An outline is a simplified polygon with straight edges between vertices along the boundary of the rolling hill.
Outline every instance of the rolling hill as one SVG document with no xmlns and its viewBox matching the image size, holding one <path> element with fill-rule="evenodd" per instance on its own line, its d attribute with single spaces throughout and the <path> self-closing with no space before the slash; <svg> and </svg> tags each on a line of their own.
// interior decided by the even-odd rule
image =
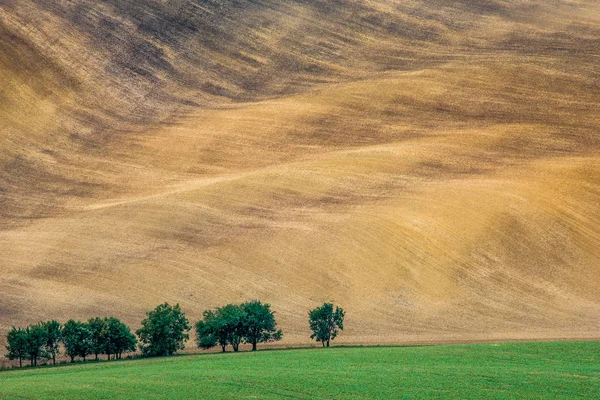
<svg viewBox="0 0 600 400">
<path fill-rule="evenodd" d="M 136 327 L 145 311 L 163 301 L 179 302 L 192 319 L 200 318 L 203 309 L 255 297 L 271 303 L 289 344 L 307 344 L 306 310 L 328 299 L 347 309 L 347 329 L 339 340 L 353 343 L 458 341 L 504 339 L 598 338 L 600 323 L 600 90 L 600 5 L 591 0 L 432 0 L 337 0 L 333 1 L 217 0 L 64 1 L 4 0 L 0 12 L 0 331 L 43 319 L 115 315 Z"/>
</svg>

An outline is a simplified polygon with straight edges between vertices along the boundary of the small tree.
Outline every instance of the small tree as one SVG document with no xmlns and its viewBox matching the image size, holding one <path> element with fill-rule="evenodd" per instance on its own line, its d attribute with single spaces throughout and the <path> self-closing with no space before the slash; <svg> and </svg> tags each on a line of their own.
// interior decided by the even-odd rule
<svg viewBox="0 0 600 400">
<path fill-rule="evenodd" d="M 136 331 L 141 341 L 140 347 L 144 355 L 149 356 L 158 356 L 163 355 L 168 356 L 185 347 L 184 342 L 188 340 L 189 336 L 187 333 L 190 329 L 189 321 L 181 310 L 179 304 L 171 307 L 167 302 L 156 307 L 153 311 L 149 311 L 146 318 L 142 322 L 142 327 Z"/>
<path fill-rule="evenodd" d="M 105 319 L 107 330 L 107 334 L 104 351 L 107 354 L 107 358 L 110 359 L 110 355 L 114 354 L 116 359 L 122 359 L 122 353 L 136 351 L 137 339 L 128 326 L 115 317 L 110 317 Z"/>
<path fill-rule="evenodd" d="M 54 366 L 56 364 L 56 356 L 59 352 L 59 348 L 62 337 L 62 326 L 58 321 L 52 320 L 43 323 L 42 326 L 45 332 L 45 341 L 44 346 L 45 350 L 52 358 Z"/>
<path fill-rule="evenodd" d="M 6 355 L 10 360 L 19 359 L 19 366 L 22 367 L 22 362 L 23 358 L 27 356 L 27 335 L 24 329 L 20 328 L 17 328 L 13 326 L 7 335 L 7 344 L 6 348 L 8 352 Z"/>
<path fill-rule="evenodd" d="M 270 304 L 263 304 L 259 301 L 252 301 L 241 304 L 241 309 L 244 313 L 243 326 L 244 339 L 246 343 L 252 343 L 252 351 L 257 351 L 257 343 L 277 341 L 281 339 L 283 335 L 281 330 L 278 330 L 274 315 L 270 308 Z"/>
<path fill-rule="evenodd" d="M 245 332 L 245 326 L 246 314 L 240 305 L 229 304 L 223 307 L 222 307 L 217 310 L 217 316 L 219 324 L 218 328 L 226 338 L 227 342 L 232 345 L 234 352 L 239 351 L 239 345 L 243 340 Z"/>
<path fill-rule="evenodd" d="M 218 326 L 218 322 L 216 312 L 212 310 L 205 310 L 203 313 L 203 320 L 198 321 L 195 326 L 196 330 L 196 339 L 199 348 L 208 349 L 215 347 L 217 344 L 221 346 L 222 352 L 226 352 L 226 347 L 228 343 L 226 335 L 223 334 L 219 335 Z"/>
<path fill-rule="evenodd" d="M 216 311 L 208 310 L 203 313 L 204 319 L 196 323 L 196 329 L 198 346 L 205 349 L 211 348 L 217 345 L 221 346 L 224 353 L 228 344 L 232 345 L 234 352 L 239 351 L 239 345 L 242 341 L 244 336 L 244 323 L 245 314 L 239 305 L 229 304 L 219 308 Z"/>
<path fill-rule="evenodd" d="M 73 363 L 76 356 L 82 357 L 84 362 L 88 354 L 93 354 L 92 337 L 90 330 L 88 328 L 87 324 L 74 320 L 70 320 L 63 326 L 62 341 L 65 347 L 65 352 L 70 358 Z"/>
<path fill-rule="evenodd" d="M 95 360 L 98 361 L 99 359 L 99 354 L 104 353 L 107 345 L 108 333 L 107 320 L 97 317 L 88 320 L 87 327 L 90 333 L 90 347 L 91 353 L 95 355 Z"/>
<path fill-rule="evenodd" d="M 310 329 L 312 330 L 311 339 L 322 342 L 323 347 L 330 347 L 330 341 L 336 338 L 338 334 L 338 329 L 343 331 L 343 322 L 345 314 L 342 308 L 336 306 L 334 311 L 332 303 L 325 303 L 321 306 L 309 311 L 309 321 Z"/>
<path fill-rule="evenodd" d="M 38 324 L 31 325 L 25 329 L 26 341 L 26 353 L 30 361 L 30 366 L 37 366 L 39 358 L 44 358 L 49 354 L 45 351 L 46 337 L 46 331 L 44 328 L 42 323 L 36 323 Z"/>
</svg>

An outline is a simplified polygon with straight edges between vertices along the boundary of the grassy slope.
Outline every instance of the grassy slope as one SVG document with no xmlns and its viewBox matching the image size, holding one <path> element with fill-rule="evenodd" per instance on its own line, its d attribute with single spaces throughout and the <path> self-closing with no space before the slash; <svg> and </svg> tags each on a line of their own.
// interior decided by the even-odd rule
<svg viewBox="0 0 600 400">
<path fill-rule="evenodd" d="M 597 336 L 600 300 L 595 284 L 600 278 L 600 199 L 597 122 L 600 116 L 596 42 L 600 35 L 597 2 L 460 1 L 443 8 L 444 2 L 350 1 L 289 3 L 263 1 L 203 2 L 209 11 L 193 8 L 197 2 L 108 2 L 10 1 L 0 15 L 2 31 L 0 75 L 10 88 L 1 95 L 0 192 L 0 331 L 42 319 L 114 314 L 135 326 L 149 307 L 166 300 L 181 303 L 194 320 L 204 308 L 257 297 L 273 304 L 289 343 L 307 343 L 306 310 L 325 299 L 340 302 L 348 311 L 348 328 L 341 340 L 360 342 Z"/>
<path fill-rule="evenodd" d="M 156 359 L 0 373 L 0 397 L 5 398 L 75 398 L 88 399 L 111 398 L 196 398 L 211 399 L 240 398 L 338 398 L 342 399 L 379 398 L 499 398 L 595 398 L 600 396 L 600 344 L 596 342 L 570 342 L 566 343 L 525 343 L 403 348 L 334 348 L 326 350 L 294 350 L 216 355 L 175 357 L 170 359 Z"/>
</svg>

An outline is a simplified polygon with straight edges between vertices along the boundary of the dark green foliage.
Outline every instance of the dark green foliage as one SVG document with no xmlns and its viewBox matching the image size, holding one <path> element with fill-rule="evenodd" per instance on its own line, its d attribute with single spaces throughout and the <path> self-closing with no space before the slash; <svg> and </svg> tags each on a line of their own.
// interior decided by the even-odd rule
<svg viewBox="0 0 600 400">
<path fill-rule="evenodd" d="M 196 329 L 198 346 L 205 349 L 211 348 L 217 345 L 221 346 L 223 353 L 229 343 L 237 353 L 244 336 L 244 326 L 245 314 L 239 305 L 228 304 L 215 310 L 208 310 L 203 313 L 204 319 L 196 323 Z"/>
<path fill-rule="evenodd" d="M 30 366 L 37 366 L 39 358 L 46 358 L 48 354 L 45 349 L 46 339 L 46 331 L 42 323 L 36 323 L 38 324 L 31 325 L 25 329 L 26 341 L 26 354 L 30 361 Z"/>
<path fill-rule="evenodd" d="M 199 347 L 205 349 L 209 349 L 216 346 L 217 344 L 221 346 L 223 353 L 228 343 L 225 334 L 217 336 L 218 327 L 217 327 L 218 323 L 215 310 L 207 310 L 203 312 L 204 319 L 197 322 L 195 326 L 196 330 L 196 339 Z"/>
<path fill-rule="evenodd" d="M 92 334 L 89 329 L 87 324 L 78 321 L 70 320 L 63 327 L 62 341 L 65 347 L 65 353 L 71 358 L 71 362 L 73 362 L 75 357 L 81 357 L 85 362 L 86 356 L 93 353 L 92 338 Z"/>
<path fill-rule="evenodd" d="M 61 325 L 56 321 L 48 321 L 31 325 L 24 329 L 13 327 L 7 336 L 7 348 L 8 352 L 7 357 L 10 359 L 18 359 L 20 368 L 22 365 L 22 360 L 28 357 L 31 366 L 37 366 L 39 358 L 52 358 L 55 365 L 56 363 L 56 355 L 58 354 L 62 331 Z"/>
<path fill-rule="evenodd" d="M 136 351 L 137 339 L 128 326 L 115 317 L 110 317 L 105 319 L 106 327 L 106 336 L 105 340 L 104 351 L 107 355 L 107 358 L 110 359 L 110 355 L 114 354 L 116 359 L 121 359 L 123 353 Z"/>
<path fill-rule="evenodd" d="M 221 346 L 224 353 L 227 345 L 231 345 L 236 353 L 239 349 L 239 344 L 243 342 L 252 344 L 252 350 L 256 351 L 258 343 L 282 340 L 282 331 L 277 329 L 277 325 L 269 304 L 263 304 L 259 301 L 251 301 L 239 305 L 229 304 L 214 310 L 208 310 L 204 312 L 204 319 L 196 323 L 196 329 L 198 346 L 205 349 L 211 348 L 217 345 Z"/>
<path fill-rule="evenodd" d="M 49 354 L 53 361 L 54 366 L 56 363 L 56 356 L 59 352 L 59 349 L 62 338 L 62 326 L 58 321 L 52 320 L 43 323 L 42 326 L 44 330 L 45 334 L 45 341 L 44 345 L 45 351 Z"/>
<path fill-rule="evenodd" d="M 116 318 L 97 318 L 90 319 L 87 323 L 71 320 L 66 323 L 64 327 L 58 322 L 54 320 L 31 325 L 25 329 L 13 327 L 7 336 L 7 358 L 12 359 L 19 359 L 19 365 L 22 366 L 22 360 L 28 357 L 32 366 L 36 366 L 40 358 L 51 358 L 56 365 L 56 357 L 59 352 L 61 342 L 65 348 L 65 354 L 71 358 L 72 363 L 76 357 L 81 357 L 84 361 L 88 355 L 95 354 L 97 360 L 100 353 L 109 355 L 114 353 L 116 359 L 120 359 L 123 353 L 136 350 L 137 338 L 125 324 Z"/>
<path fill-rule="evenodd" d="M 256 351 L 258 343 L 276 341 L 281 340 L 283 335 L 281 330 L 277 330 L 277 325 L 274 317 L 274 313 L 270 310 L 270 305 L 261 303 L 260 301 L 244 302 L 241 306 L 244 315 L 243 325 L 244 341 L 252 344 L 252 350 Z"/>
<path fill-rule="evenodd" d="M 10 360 L 19 359 L 19 366 L 22 367 L 22 359 L 26 357 L 27 353 L 27 334 L 25 330 L 21 328 L 17 328 L 13 326 L 7 335 L 7 344 L 6 348 L 8 352 L 6 355 Z"/>
<path fill-rule="evenodd" d="M 154 310 L 147 313 L 147 317 L 142 322 L 142 327 L 135 332 L 140 338 L 140 347 L 144 355 L 149 356 L 159 356 L 163 355 L 168 356 L 184 348 L 184 342 L 188 340 L 190 336 L 186 333 L 190 330 L 189 322 L 180 308 L 179 304 L 171 307 L 167 302 L 156 307 Z"/>
<path fill-rule="evenodd" d="M 91 334 L 91 350 L 97 361 L 99 354 L 106 354 L 108 360 L 113 354 L 116 360 L 121 358 L 124 352 L 136 351 L 137 339 L 128 326 L 115 317 L 101 318 L 97 317 L 89 320 L 87 324 L 89 330 Z"/>
<path fill-rule="evenodd" d="M 227 351 L 226 350 L 226 344 L 218 343 L 214 335 L 212 335 L 208 329 L 204 325 L 204 321 L 198 321 L 196 325 L 198 347 L 206 350 L 214 347 L 218 344 L 221 346 L 223 352 Z"/>
<path fill-rule="evenodd" d="M 99 358 L 99 354 L 105 353 L 105 349 L 107 345 L 107 339 L 108 329 L 106 319 L 97 317 L 88 320 L 87 327 L 90 333 L 90 349 L 91 353 L 95 355 L 96 362 Z"/>
<path fill-rule="evenodd" d="M 336 306 L 334 311 L 333 304 L 329 303 L 325 303 L 321 306 L 309 311 L 309 321 L 310 329 L 312 330 L 311 339 L 322 342 L 323 347 L 330 347 L 330 341 L 336 338 L 338 334 L 338 330 L 344 330 L 343 323 L 345 314 L 342 308 Z"/>
<path fill-rule="evenodd" d="M 246 316 L 240 305 L 229 304 L 216 310 L 219 323 L 218 328 L 219 336 L 224 335 L 228 343 L 231 344 L 235 352 L 237 352 L 245 334 L 245 326 Z"/>
</svg>

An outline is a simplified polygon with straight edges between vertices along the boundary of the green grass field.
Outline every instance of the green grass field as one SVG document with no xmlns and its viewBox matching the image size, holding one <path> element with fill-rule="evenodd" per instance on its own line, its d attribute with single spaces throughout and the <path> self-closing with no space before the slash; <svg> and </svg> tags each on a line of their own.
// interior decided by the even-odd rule
<svg viewBox="0 0 600 400">
<path fill-rule="evenodd" d="M 250 353 L 197 355 L 103 363 L 93 363 L 32 370 L 13 370 L 0 373 L 0 399 L 45 398 L 112 399 L 116 398 L 213 399 L 325 398 L 350 399 L 376 398 L 381 399 L 416 398 L 484 398 L 488 399 L 531 398 L 600 398 L 600 342 L 517 343 L 407 347 L 344 348 L 265 351 Z"/>
</svg>

